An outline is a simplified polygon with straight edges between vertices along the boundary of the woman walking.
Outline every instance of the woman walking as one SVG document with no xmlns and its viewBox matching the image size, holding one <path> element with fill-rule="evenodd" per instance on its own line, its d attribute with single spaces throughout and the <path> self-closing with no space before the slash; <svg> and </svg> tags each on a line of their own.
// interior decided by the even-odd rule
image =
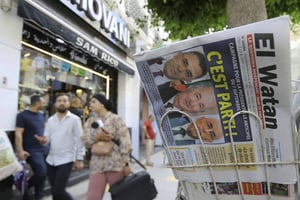
<svg viewBox="0 0 300 200">
<path fill-rule="evenodd" d="M 106 184 L 111 185 L 130 173 L 130 168 L 129 163 L 130 159 L 131 147 L 130 137 L 128 129 L 126 125 L 120 116 L 112 112 L 112 103 L 101 94 L 95 94 L 90 101 L 90 107 L 91 111 L 95 112 L 96 116 L 88 119 L 84 126 L 84 133 L 82 137 L 83 142 L 87 148 L 91 148 L 95 144 L 100 141 L 111 141 L 113 144 L 112 152 L 108 155 L 101 155 L 92 153 L 90 164 L 90 169 L 89 182 L 87 196 L 87 200 L 98 200 L 102 199 L 105 191 Z"/>
</svg>

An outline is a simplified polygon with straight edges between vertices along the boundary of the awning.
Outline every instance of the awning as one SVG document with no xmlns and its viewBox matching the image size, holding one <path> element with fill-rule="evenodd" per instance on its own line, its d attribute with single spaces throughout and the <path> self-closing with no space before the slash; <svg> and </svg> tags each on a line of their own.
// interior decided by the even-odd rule
<svg viewBox="0 0 300 200">
<path fill-rule="evenodd" d="M 32 0 L 19 0 L 18 11 L 18 15 L 23 18 L 29 20 L 33 21 L 43 28 L 50 31 L 52 34 L 60 36 L 64 40 L 91 55 L 95 57 L 100 61 L 105 63 L 110 66 L 127 73 L 133 76 L 135 72 L 130 65 L 121 59 L 114 55 L 109 52 L 83 33 L 67 24 L 62 19 L 50 12 L 48 10 Z"/>
</svg>

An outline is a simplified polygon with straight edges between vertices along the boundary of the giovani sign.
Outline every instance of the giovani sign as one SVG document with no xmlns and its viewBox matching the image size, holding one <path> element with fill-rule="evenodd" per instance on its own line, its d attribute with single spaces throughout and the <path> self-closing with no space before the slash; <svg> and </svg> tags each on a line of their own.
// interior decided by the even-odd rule
<svg viewBox="0 0 300 200">
<path fill-rule="evenodd" d="M 70 3 L 76 6 L 77 10 L 85 13 L 86 17 L 88 17 L 92 22 L 99 21 L 101 29 L 102 28 L 108 32 L 116 39 L 121 42 L 124 46 L 129 47 L 130 45 L 130 32 L 123 21 L 111 11 L 107 9 L 106 5 L 99 0 L 69 0 Z M 80 15 L 76 12 L 70 7 L 68 5 L 65 0 L 61 0 L 62 4 L 63 3 L 71 9 L 78 15 L 82 18 L 84 19 L 84 17 Z"/>
</svg>

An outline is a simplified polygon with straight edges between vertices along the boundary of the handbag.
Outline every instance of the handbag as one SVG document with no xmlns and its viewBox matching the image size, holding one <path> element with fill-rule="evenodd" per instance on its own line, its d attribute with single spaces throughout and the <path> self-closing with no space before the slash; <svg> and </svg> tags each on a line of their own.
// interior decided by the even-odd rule
<svg viewBox="0 0 300 200">
<path fill-rule="evenodd" d="M 94 143 L 91 148 L 91 152 L 93 155 L 102 156 L 107 155 L 111 155 L 113 149 L 113 145 L 112 141 L 99 141 L 95 143 Z"/>
<path fill-rule="evenodd" d="M 111 185 L 109 191 L 111 195 L 112 200 L 142 200 L 140 199 L 147 200 L 152 200 L 156 198 L 158 192 L 155 186 L 154 180 L 150 177 L 150 175 L 147 171 L 143 170 L 144 171 L 141 171 L 125 177 L 121 180 Z M 140 162 L 137 163 L 145 169 L 145 165 L 144 167 Z"/>
</svg>

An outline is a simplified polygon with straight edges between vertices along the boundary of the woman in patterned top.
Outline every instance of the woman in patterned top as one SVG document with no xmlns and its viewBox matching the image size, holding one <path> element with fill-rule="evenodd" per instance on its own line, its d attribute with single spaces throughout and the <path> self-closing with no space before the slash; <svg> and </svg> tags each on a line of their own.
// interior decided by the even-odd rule
<svg viewBox="0 0 300 200">
<path fill-rule="evenodd" d="M 87 196 L 87 200 L 98 200 L 102 199 L 105 191 L 106 184 L 111 185 L 130 173 L 130 168 L 129 164 L 131 149 L 131 145 L 129 132 L 127 126 L 119 115 L 112 113 L 112 103 L 101 94 L 95 94 L 90 101 L 90 109 L 96 113 L 97 115 L 88 119 L 84 126 L 84 132 L 82 136 L 82 140 L 87 148 L 89 148 L 96 142 L 102 140 L 108 141 L 111 140 L 115 141 L 111 155 L 100 156 L 92 155 L 90 163 L 90 169 L 89 182 Z M 92 123 L 93 125 L 100 120 L 103 122 L 103 127 L 96 128 L 92 128 Z"/>
</svg>

